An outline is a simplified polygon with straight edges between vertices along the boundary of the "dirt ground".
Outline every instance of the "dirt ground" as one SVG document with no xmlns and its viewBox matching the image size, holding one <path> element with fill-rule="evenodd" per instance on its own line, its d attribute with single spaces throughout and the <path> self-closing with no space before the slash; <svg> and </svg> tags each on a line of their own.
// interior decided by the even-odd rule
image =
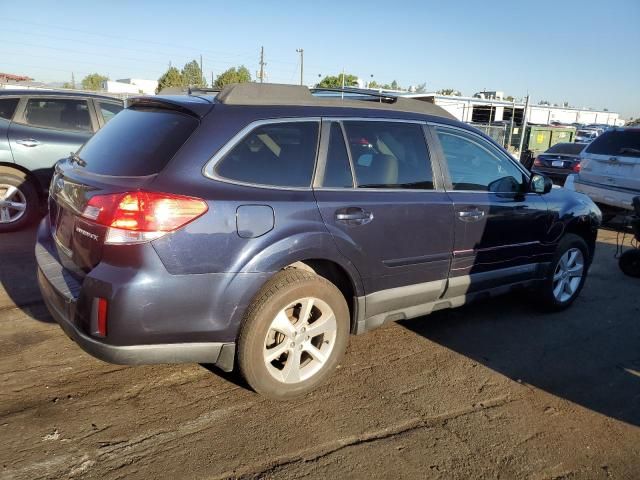
<svg viewBox="0 0 640 480">
<path fill-rule="evenodd" d="M 0 235 L 0 479 L 100 478 L 107 479 L 198 478 L 502 478 L 509 479 L 640 478 L 640 281 L 624 277 L 614 260 L 615 234 L 601 231 L 595 263 L 581 297 L 569 311 L 550 315 L 537 312 L 524 295 L 512 295 L 387 326 L 363 336 L 352 337 L 345 360 L 326 385 L 296 402 L 279 403 L 266 400 L 237 384 L 235 379 L 200 365 L 126 367 L 106 364 L 87 355 L 68 339 L 47 313 L 36 289 L 32 231 Z"/>
</svg>

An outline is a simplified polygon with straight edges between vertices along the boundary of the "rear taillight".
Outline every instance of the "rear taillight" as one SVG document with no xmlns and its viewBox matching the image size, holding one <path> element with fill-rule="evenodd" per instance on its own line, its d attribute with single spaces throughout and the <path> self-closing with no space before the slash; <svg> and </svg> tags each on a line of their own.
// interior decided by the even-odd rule
<svg viewBox="0 0 640 480">
<path fill-rule="evenodd" d="M 89 201 L 83 212 L 82 216 L 102 225 L 109 227 L 105 243 L 114 244 L 139 243 L 156 239 L 185 225 L 204 214 L 208 209 L 206 202 L 201 199 L 171 194 L 140 191 L 104 195 L 95 195 Z"/>
<path fill-rule="evenodd" d="M 572 171 L 576 173 L 579 173 L 581 169 L 581 165 L 580 162 L 576 162 L 572 167 Z"/>
<path fill-rule="evenodd" d="M 538 167 L 543 166 L 543 164 L 537 157 L 534 161 L 533 165 Z"/>
</svg>

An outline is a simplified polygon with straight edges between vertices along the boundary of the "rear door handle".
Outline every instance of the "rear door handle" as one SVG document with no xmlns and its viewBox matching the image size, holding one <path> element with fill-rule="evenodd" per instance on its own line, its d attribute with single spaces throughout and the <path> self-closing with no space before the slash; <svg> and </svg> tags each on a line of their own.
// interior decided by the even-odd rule
<svg viewBox="0 0 640 480">
<path fill-rule="evenodd" d="M 28 147 L 35 147 L 41 144 L 40 143 L 40 142 L 34 139 L 20 139 L 22 140 L 17 140 L 16 143 Z"/>
<path fill-rule="evenodd" d="M 475 209 L 470 209 L 468 210 L 464 210 L 458 211 L 458 217 L 463 221 L 476 221 L 481 219 L 485 216 L 485 212 L 483 210 Z"/>
<path fill-rule="evenodd" d="M 369 223 L 373 218 L 373 213 L 365 210 L 359 207 L 348 207 L 341 209 L 337 210 L 335 214 L 335 219 L 340 222 L 342 222 L 353 225 L 359 225 Z"/>
</svg>

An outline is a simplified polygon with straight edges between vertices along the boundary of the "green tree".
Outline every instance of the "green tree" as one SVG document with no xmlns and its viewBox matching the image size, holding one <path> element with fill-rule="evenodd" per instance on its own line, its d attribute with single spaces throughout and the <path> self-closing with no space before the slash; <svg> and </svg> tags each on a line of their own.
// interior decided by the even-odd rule
<svg viewBox="0 0 640 480">
<path fill-rule="evenodd" d="M 202 73 L 200 66 L 196 60 L 192 60 L 192 61 L 185 64 L 182 70 L 182 77 L 183 85 L 187 86 L 206 87 L 207 85 L 206 81 Z"/>
<path fill-rule="evenodd" d="M 237 67 L 233 67 L 218 75 L 215 80 L 214 86 L 217 88 L 221 88 L 227 85 L 239 83 L 247 83 L 252 81 L 250 72 L 244 65 Z"/>
<path fill-rule="evenodd" d="M 344 78 L 344 87 L 352 87 L 357 86 L 358 77 L 354 75 L 350 74 L 340 74 L 336 76 L 325 76 L 315 87 L 322 88 L 342 88 L 343 84 L 343 76 Z M 370 85 L 376 83 L 372 81 Z M 377 83 L 376 86 L 371 88 L 377 88 Z"/>
<path fill-rule="evenodd" d="M 459 91 L 451 88 L 445 88 L 447 89 L 442 89 L 436 92 L 438 94 L 448 96 L 460 96 L 461 94 Z"/>
<path fill-rule="evenodd" d="M 109 80 L 108 76 L 101 75 L 97 73 L 93 73 L 86 76 L 82 81 L 82 86 L 84 90 L 102 90 L 102 82 Z"/>
<path fill-rule="evenodd" d="M 72 84 L 69 82 L 64 82 L 62 86 L 62 88 L 67 89 L 72 89 L 74 88 Z"/>
<path fill-rule="evenodd" d="M 515 100 L 514 97 L 509 95 L 509 96 L 504 97 L 505 102 L 506 101 L 513 102 Z"/>
<path fill-rule="evenodd" d="M 179 87 L 183 86 L 183 77 L 181 73 L 178 69 L 174 67 L 170 67 L 158 80 L 158 86 L 155 93 L 159 93 L 163 90 L 170 87 Z"/>
<path fill-rule="evenodd" d="M 368 88 L 374 89 L 381 88 L 381 84 L 380 86 L 375 80 L 373 80 L 368 84 Z"/>
</svg>

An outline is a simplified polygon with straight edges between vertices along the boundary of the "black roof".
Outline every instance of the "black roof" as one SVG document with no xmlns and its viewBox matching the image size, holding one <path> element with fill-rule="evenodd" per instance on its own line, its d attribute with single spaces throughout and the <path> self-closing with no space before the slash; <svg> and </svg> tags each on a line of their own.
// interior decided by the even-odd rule
<svg viewBox="0 0 640 480">
<path fill-rule="evenodd" d="M 190 94 L 176 95 L 161 95 L 153 97 L 134 97 L 127 100 L 127 105 L 163 103 L 174 108 L 187 110 L 201 117 L 209 111 L 214 104 L 233 106 L 285 107 L 319 107 L 332 109 L 339 108 L 365 110 L 379 110 L 436 116 L 456 121 L 454 116 L 442 108 L 430 102 L 386 94 L 378 94 L 378 92 L 352 89 L 310 89 L 304 86 L 281 84 L 244 83 L 226 86 L 222 90 L 212 89 L 190 89 Z"/>
<path fill-rule="evenodd" d="M 324 90 L 332 95 L 313 95 L 314 92 L 321 93 L 321 89 L 310 89 L 304 86 L 281 84 L 242 83 L 227 86 L 215 97 L 217 102 L 227 105 L 278 106 L 304 106 L 337 107 L 407 112 L 438 116 L 450 119 L 456 119 L 453 115 L 442 108 L 432 103 L 388 94 L 381 95 L 376 92 L 369 92 L 362 90 L 348 89 L 341 95 L 339 89 Z"/>
<path fill-rule="evenodd" d="M 79 91 L 60 90 L 50 89 L 46 90 L 36 89 L 0 89 L 0 96 L 60 96 L 91 98 L 106 99 L 119 101 L 120 99 L 106 95 L 95 93 Z"/>
</svg>

